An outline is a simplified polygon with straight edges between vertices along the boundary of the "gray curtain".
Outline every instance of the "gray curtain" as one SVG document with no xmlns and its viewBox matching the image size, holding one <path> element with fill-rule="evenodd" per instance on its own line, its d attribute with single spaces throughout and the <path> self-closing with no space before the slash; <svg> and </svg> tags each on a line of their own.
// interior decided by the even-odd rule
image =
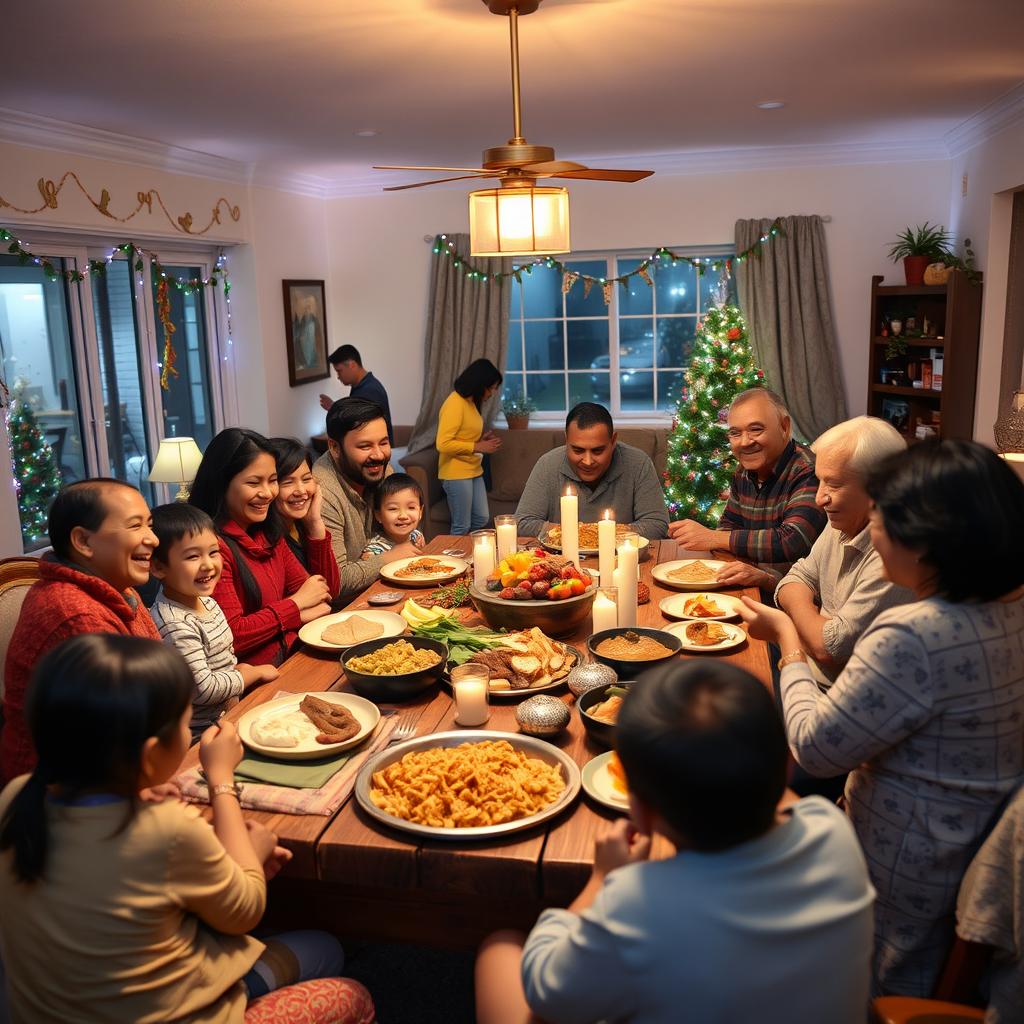
<svg viewBox="0 0 1024 1024">
<path fill-rule="evenodd" d="M 819 215 L 780 217 L 782 234 L 760 248 L 760 254 L 734 264 L 740 305 L 746 319 L 754 353 L 770 387 L 782 394 L 792 415 L 794 433 L 810 442 L 829 427 L 848 417 L 839 366 L 830 293 L 830 282 L 823 226 Z M 773 223 L 772 219 L 748 219 L 735 222 L 735 241 L 737 252 L 744 252 L 769 231 Z"/>
<path fill-rule="evenodd" d="M 421 408 L 408 447 L 409 453 L 429 448 L 435 443 L 438 413 L 441 405 L 451 392 L 454 380 L 469 363 L 479 358 L 488 358 L 503 374 L 507 352 L 511 282 L 505 275 L 500 282 L 491 277 L 486 283 L 468 279 L 466 272 L 455 267 L 453 259 L 433 255 L 425 343 L 424 381 Z M 472 261 L 474 266 L 490 275 L 511 273 L 512 261 L 508 259 L 476 257 Z M 468 257 L 470 250 L 469 234 L 448 234 L 447 238 L 455 243 L 456 250 Z M 496 396 L 483 407 L 485 426 L 489 426 L 500 404 L 500 398 Z"/>
</svg>

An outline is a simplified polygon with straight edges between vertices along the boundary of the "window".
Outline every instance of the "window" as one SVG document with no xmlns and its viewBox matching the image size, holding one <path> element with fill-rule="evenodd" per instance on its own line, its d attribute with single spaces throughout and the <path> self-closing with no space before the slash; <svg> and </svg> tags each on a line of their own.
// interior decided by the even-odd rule
<svg viewBox="0 0 1024 1024">
<path fill-rule="evenodd" d="M 559 419 L 579 401 L 603 403 L 617 417 L 647 418 L 669 414 L 678 400 L 700 315 L 714 300 L 720 276 L 709 268 L 702 276 L 687 261 L 651 265 L 651 287 L 638 274 L 628 279 L 628 290 L 616 283 L 608 307 L 599 280 L 587 292 L 581 279 L 563 296 L 561 271 L 542 264 L 523 269 L 521 284 L 513 282 L 509 331 L 509 345 L 504 386 L 505 394 L 521 390 L 535 403 L 539 418 Z M 566 270 L 596 278 L 613 278 L 637 270 L 645 257 L 627 254 L 611 254 L 565 259 Z M 674 250 L 691 257 L 712 260 L 731 255 L 728 247 L 699 250 Z"/>
</svg>

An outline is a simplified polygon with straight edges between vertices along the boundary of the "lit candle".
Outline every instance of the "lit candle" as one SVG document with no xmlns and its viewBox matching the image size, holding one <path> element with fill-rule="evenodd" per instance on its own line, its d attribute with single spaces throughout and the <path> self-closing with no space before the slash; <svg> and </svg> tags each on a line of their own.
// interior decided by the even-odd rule
<svg viewBox="0 0 1024 1024">
<path fill-rule="evenodd" d="M 578 497 L 571 487 L 567 487 L 565 494 L 560 498 L 560 503 L 562 555 L 579 567 L 579 532 L 578 509 Z"/>
<path fill-rule="evenodd" d="M 625 535 L 621 544 L 618 548 L 618 568 L 616 572 L 618 589 L 618 625 L 628 627 L 637 626 L 639 536 L 633 532 Z"/>
<path fill-rule="evenodd" d="M 618 624 L 617 591 L 615 587 L 602 587 L 597 592 L 592 608 L 592 619 L 593 633 L 615 628 Z"/>
<path fill-rule="evenodd" d="M 495 532 L 491 530 L 473 531 L 474 577 L 474 585 L 481 590 L 486 590 L 487 579 L 489 575 L 495 568 L 496 563 L 495 550 Z"/>
<path fill-rule="evenodd" d="M 616 524 L 611 510 L 606 510 L 603 518 L 598 524 L 600 582 L 602 587 L 613 587 L 613 575 L 615 567 L 615 540 Z"/>
<path fill-rule="evenodd" d="M 489 718 L 488 696 L 490 671 L 486 666 L 470 663 L 454 667 L 451 671 L 451 677 L 456 706 L 456 725 L 468 727 L 482 726 Z"/>
<path fill-rule="evenodd" d="M 497 558 L 499 562 L 516 552 L 518 543 L 518 525 L 515 515 L 501 515 L 494 518 L 497 540 Z"/>
</svg>

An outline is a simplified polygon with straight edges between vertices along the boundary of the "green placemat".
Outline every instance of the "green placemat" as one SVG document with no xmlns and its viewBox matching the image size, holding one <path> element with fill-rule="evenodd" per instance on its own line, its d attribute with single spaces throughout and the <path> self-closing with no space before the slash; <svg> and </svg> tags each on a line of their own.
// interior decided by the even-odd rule
<svg viewBox="0 0 1024 1024">
<path fill-rule="evenodd" d="M 262 783 L 292 788 L 315 789 L 320 788 L 342 768 L 360 749 L 354 748 L 330 757 L 300 761 L 283 762 L 249 751 L 237 765 L 234 775 L 236 783 Z"/>
</svg>

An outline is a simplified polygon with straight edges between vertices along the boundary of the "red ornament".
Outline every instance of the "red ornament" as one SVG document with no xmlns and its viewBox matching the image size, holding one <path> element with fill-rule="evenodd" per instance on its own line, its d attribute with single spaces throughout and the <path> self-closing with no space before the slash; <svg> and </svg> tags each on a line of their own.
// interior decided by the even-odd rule
<svg viewBox="0 0 1024 1024">
<path fill-rule="evenodd" d="M 735 327 L 730 328 L 727 334 L 728 339 L 733 341 L 737 340 L 741 337 L 742 333 L 741 328 L 733 326 Z"/>
</svg>

